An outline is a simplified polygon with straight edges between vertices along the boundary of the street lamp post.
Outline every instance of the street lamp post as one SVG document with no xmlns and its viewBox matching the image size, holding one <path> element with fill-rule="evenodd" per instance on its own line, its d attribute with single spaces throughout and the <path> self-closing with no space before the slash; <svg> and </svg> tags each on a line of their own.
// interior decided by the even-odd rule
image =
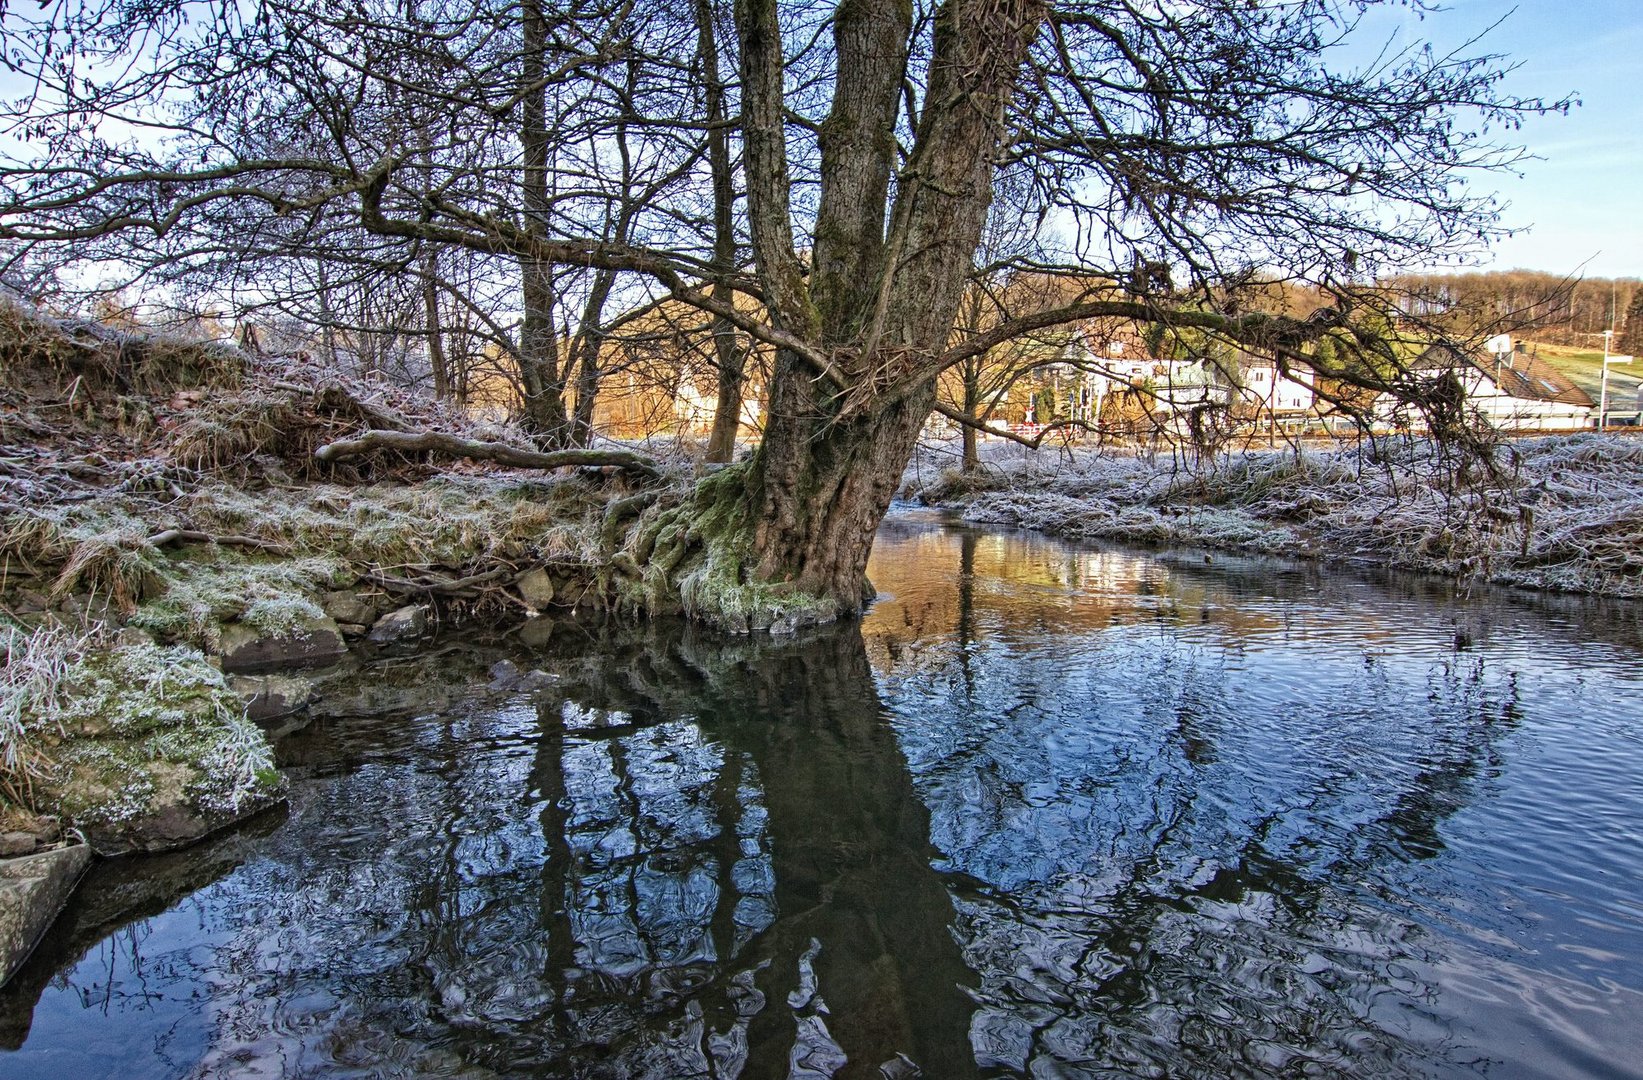
<svg viewBox="0 0 1643 1080">
<path fill-rule="evenodd" d="M 1610 356 L 1609 351 L 1610 342 L 1614 331 L 1610 329 L 1602 332 L 1604 347 L 1600 385 L 1599 423 L 1597 428 L 1601 432 L 1606 430 L 1607 392 L 1609 369 L 1612 364 L 1630 364 L 1633 360 L 1632 355 L 1622 355 Z"/>
</svg>

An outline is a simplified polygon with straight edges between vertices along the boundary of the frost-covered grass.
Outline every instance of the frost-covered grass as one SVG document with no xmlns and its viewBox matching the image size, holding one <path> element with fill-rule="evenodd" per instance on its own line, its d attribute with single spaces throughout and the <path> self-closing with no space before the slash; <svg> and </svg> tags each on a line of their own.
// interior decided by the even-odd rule
<svg viewBox="0 0 1643 1080">
<path fill-rule="evenodd" d="M 54 600 L 76 592 L 107 600 L 132 624 L 168 640 L 207 646 L 217 626 L 238 620 L 271 633 L 322 613 L 315 601 L 323 591 L 348 587 L 374 574 L 400 576 L 412 568 L 442 567 L 456 574 L 498 565 L 599 564 L 600 522 L 609 497 L 580 480 L 455 474 L 418 484 L 308 485 L 289 490 L 248 492 L 228 483 L 205 480 L 181 498 L 158 502 L 149 496 L 113 492 L 95 500 L 17 509 L 0 524 L 0 559 L 13 575 L 45 580 Z M 148 539 L 172 527 L 259 541 L 268 547 L 194 545 L 157 549 Z"/>
<path fill-rule="evenodd" d="M 287 558 L 264 555 L 250 555 L 228 548 L 190 550 L 169 559 L 164 592 L 139 606 L 127 622 L 165 640 L 210 646 L 217 626 L 231 622 L 244 622 L 271 634 L 325 614 L 313 598 L 325 590 L 350 585 L 357 574 L 340 558 L 316 555 Z"/>
<path fill-rule="evenodd" d="M 0 672 L 0 798 L 25 807 L 32 804 L 35 783 L 51 765 L 40 745 L 42 730 L 60 732 L 59 705 L 67 672 L 83 656 L 88 643 L 85 636 L 73 634 L 59 627 L 45 627 L 30 633 L 14 626 L 0 627 L 0 645 L 6 662 Z"/>
<path fill-rule="evenodd" d="M 152 528 L 128 499 L 113 498 L 20 509 L 0 520 L 0 558 L 12 567 L 52 569 L 54 594 L 60 596 L 78 590 L 102 596 L 127 611 L 163 587 L 163 556 L 146 542 Z"/>
<path fill-rule="evenodd" d="M 208 485 L 193 494 L 181 513 L 202 531 L 241 534 L 290 546 L 293 550 L 377 566 L 440 565 L 455 567 L 498 559 L 576 560 L 594 557 L 599 518 L 607 499 L 574 480 L 532 480 L 509 476 L 451 475 L 413 485 L 383 484 L 354 487 L 320 483 L 271 495 L 245 492 L 227 485 Z"/>
<path fill-rule="evenodd" d="M 1196 464 L 1164 454 L 1154 458 L 1118 453 L 998 452 L 971 476 L 924 461 L 912 472 L 910 492 L 927 502 L 961 507 L 970 520 L 1018 525 L 1066 536 L 1243 549 L 1300 556 L 1346 558 L 1552 589 L 1643 597 L 1643 439 L 1584 434 L 1519 441 L 1496 449 L 1494 470 L 1455 458 L 1431 443 L 1395 439 L 1348 449 L 1299 448 L 1230 454 Z"/>
<path fill-rule="evenodd" d="M 8 663 L 0 687 L 0 756 L 7 799 L 37 812 L 59 815 L 81 828 L 114 827 L 175 804 L 212 814 L 231 814 L 272 792 L 278 783 L 269 746 L 221 675 L 196 649 L 145 644 L 116 645 L 49 626 L 27 633 L 12 628 L 4 637 Z"/>
</svg>

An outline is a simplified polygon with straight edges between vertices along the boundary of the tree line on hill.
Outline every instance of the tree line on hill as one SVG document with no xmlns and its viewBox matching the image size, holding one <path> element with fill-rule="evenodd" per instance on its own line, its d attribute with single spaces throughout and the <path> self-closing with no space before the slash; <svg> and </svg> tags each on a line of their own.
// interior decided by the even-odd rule
<svg viewBox="0 0 1643 1080">
<path fill-rule="evenodd" d="M 1604 330 L 1643 336 L 1643 321 L 1634 320 L 1641 281 L 1635 278 L 1572 278 L 1552 273 L 1517 269 L 1504 271 L 1403 275 L 1386 278 L 1382 284 L 1397 293 L 1400 307 L 1464 334 L 1489 336 L 1494 332 L 1509 332 L 1551 344 L 1578 347 L 1599 347 Z"/>
</svg>

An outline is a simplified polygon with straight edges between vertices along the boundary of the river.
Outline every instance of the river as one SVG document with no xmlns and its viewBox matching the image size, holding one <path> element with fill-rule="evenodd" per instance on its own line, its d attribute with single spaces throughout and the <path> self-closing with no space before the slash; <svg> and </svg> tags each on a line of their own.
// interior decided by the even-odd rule
<svg viewBox="0 0 1643 1080">
<path fill-rule="evenodd" d="M 0 1078 L 289 1076 L 588 1077 L 1643 1076 L 1643 608 L 1276 560 L 1068 545 L 1030 534 L 956 526 L 929 512 L 897 510 L 882 529 L 869 572 L 882 596 L 862 622 L 786 641 L 730 641 L 667 623 L 635 629 L 562 619 L 494 640 L 452 632 L 422 657 L 386 659 L 326 692 L 318 719 L 278 743 L 291 805 L 188 852 L 101 864 L 0 1003 Z"/>
</svg>

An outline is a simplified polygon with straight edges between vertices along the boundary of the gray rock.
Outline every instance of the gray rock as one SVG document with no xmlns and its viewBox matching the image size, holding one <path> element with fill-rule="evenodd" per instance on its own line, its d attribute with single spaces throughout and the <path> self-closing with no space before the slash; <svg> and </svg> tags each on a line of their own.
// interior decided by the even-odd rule
<svg viewBox="0 0 1643 1080">
<path fill-rule="evenodd" d="M 354 624 L 370 627 L 382 613 L 382 607 L 370 597 L 350 590 L 325 592 L 320 599 L 320 605 L 326 614 L 340 624 Z"/>
<path fill-rule="evenodd" d="M 515 688 L 521 690 L 534 690 L 545 689 L 556 685 L 558 681 L 555 676 L 539 669 L 533 669 L 522 674 L 515 684 Z"/>
<path fill-rule="evenodd" d="M 4 984 L 23 963 L 62 908 L 90 862 L 91 851 L 85 844 L 76 845 L 17 858 L 0 861 L 0 985 Z"/>
<path fill-rule="evenodd" d="M 493 690 L 505 690 L 510 689 L 517 684 L 520 676 L 520 670 L 516 664 L 510 660 L 504 659 L 492 665 L 489 671 L 492 680 L 488 687 Z"/>
<path fill-rule="evenodd" d="M 219 650 L 222 670 L 231 673 L 254 673 L 286 668 L 297 668 L 329 664 L 346 654 L 346 647 L 335 622 L 329 617 L 302 617 L 294 621 L 291 627 L 278 633 L 269 633 L 244 623 L 232 623 L 222 628 Z"/>
<path fill-rule="evenodd" d="M 256 676 L 236 675 L 228 680 L 229 687 L 246 701 L 247 717 L 265 728 L 273 721 L 294 714 L 308 705 L 314 694 L 314 680 L 298 676 L 273 674 Z"/>
<path fill-rule="evenodd" d="M 408 605 L 382 616 L 374 623 L 369 633 L 369 640 L 380 645 L 397 644 L 416 640 L 426 632 L 429 609 L 427 605 Z"/>
<path fill-rule="evenodd" d="M 368 625 L 355 623 L 342 622 L 337 624 L 340 631 L 345 638 L 357 638 L 365 636 L 369 629 Z"/>
<path fill-rule="evenodd" d="M 140 852 L 157 853 L 188 846 L 215 832 L 224 829 L 285 801 L 288 787 L 282 777 L 277 786 L 244 798 L 235 810 L 212 810 L 187 802 L 164 802 L 140 817 L 112 824 L 85 824 L 81 830 L 93 851 L 100 856 L 114 856 Z"/>
<path fill-rule="evenodd" d="M 504 659 L 493 665 L 488 671 L 492 678 L 488 688 L 494 691 L 538 690 L 553 686 L 557 681 L 555 677 L 538 669 L 523 671 L 513 661 Z"/>
<path fill-rule="evenodd" d="M 0 833 L 0 857 L 12 857 L 32 853 L 37 845 L 37 837 L 31 833 L 23 832 Z"/>
<path fill-rule="evenodd" d="M 136 645 L 153 644 L 155 639 L 150 633 L 138 627 L 126 626 L 119 630 L 114 639 L 116 644 L 129 646 Z"/>
<path fill-rule="evenodd" d="M 550 576 L 544 568 L 536 568 L 521 575 L 515 583 L 522 600 L 532 609 L 538 611 L 544 610 L 554 599 L 555 589 Z"/>
</svg>

